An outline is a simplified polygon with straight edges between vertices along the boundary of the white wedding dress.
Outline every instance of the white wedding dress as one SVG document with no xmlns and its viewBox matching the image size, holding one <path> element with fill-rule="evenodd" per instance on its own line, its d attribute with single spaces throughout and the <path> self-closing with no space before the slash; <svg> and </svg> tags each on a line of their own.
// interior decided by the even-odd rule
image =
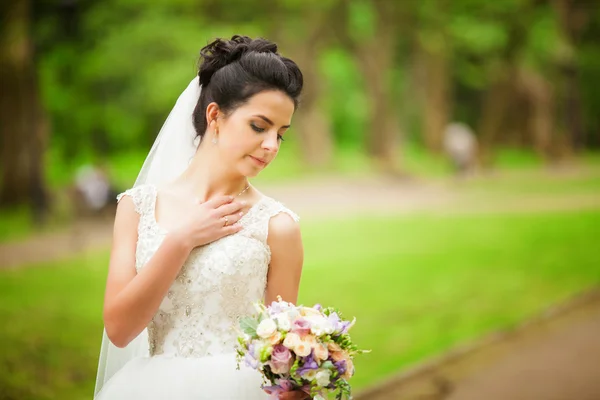
<svg viewBox="0 0 600 400">
<path fill-rule="evenodd" d="M 297 215 L 272 198 L 264 196 L 240 220 L 243 229 L 239 232 L 193 250 L 148 326 L 149 356 L 133 358 L 103 386 L 96 399 L 107 400 L 166 399 L 183 400 L 190 399 L 263 400 L 269 397 L 260 388 L 262 381 L 259 373 L 241 363 L 240 370 L 236 370 L 235 349 L 237 334 L 235 328 L 239 318 L 253 312 L 252 303 L 263 299 L 271 251 L 267 244 L 268 225 L 271 217 L 284 211 L 297 221 Z M 155 219 L 156 186 L 145 184 L 129 190 L 123 194 L 131 197 L 140 216 L 136 254 L 136 271 L 142 269 L 158 248 L 166 234 Z"/>
</svg>

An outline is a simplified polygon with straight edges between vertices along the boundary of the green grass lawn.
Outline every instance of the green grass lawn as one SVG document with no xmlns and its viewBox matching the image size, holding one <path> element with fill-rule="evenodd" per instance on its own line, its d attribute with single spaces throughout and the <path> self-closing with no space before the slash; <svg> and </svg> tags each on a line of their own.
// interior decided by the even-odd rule
<svg viewBox="0 0 600 400">
<path fill-rule="evenodd" d="M 375 218 L 328 222 L 306 220 L 303 224 L 306 258 L 299 301 L 305 304 L 321 303 L 340 307 L 347 317 L 355 316 L 359 319 L 352 333 L 356 342 L 374 351 L 357 360 L 356 389 L 372 383 L 404 367 L 496 329 L 508 327 L 547 307 L 600 282 L 600 270 L 597 266 L 597 241 L 600 224 L 600 211 L 524 215 L 448 216 L 417 215 L 380 219 Z M 71 261 L 0 272 L 0 319 L 4 322 L 0 331 L 0 399 L 90 399 L 93 388 L 102 329 L 101 309 L 108 254 L 104 253 L 84 255 Z"/>
</svg>

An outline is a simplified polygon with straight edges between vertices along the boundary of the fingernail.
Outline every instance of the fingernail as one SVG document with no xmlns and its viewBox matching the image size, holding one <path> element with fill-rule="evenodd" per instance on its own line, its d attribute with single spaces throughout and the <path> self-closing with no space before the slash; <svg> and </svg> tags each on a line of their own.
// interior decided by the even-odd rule
<svg viewBox="0 0 600 400">
<path fill-rule="evenodd" d="M 239 213 L 240 217 L 243 216 L 243 212 L 241 212 Z"/>
<path fill-rule="evenodd" d="M 248 203 L 246 201 L 242 201 L 239 203 L 243 206 L 244 206 Z"/>
</svg>

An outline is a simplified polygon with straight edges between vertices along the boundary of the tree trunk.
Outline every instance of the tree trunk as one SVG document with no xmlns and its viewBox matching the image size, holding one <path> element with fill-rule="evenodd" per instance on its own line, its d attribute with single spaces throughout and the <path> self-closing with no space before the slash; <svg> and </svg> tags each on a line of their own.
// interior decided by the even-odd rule
<svg viewBox="0 0 600 400">
<path fill-rule="evenodd" d="M 301 104 L 298 110 L 295 124 L 299 138 L 302 154 L 306 164 L 315 167 L 324 167 L 332 163 L 333 143 L 330 121 L 326 109 L 322 103 L 323 98 L 324 80 L 318 69 L 318 53 L 317 46 L 311 45 L 311 40 L 303 42 L 298 42 L 285 47 L 291 49 L 291 58 L 295 60 L 303 73 L 304 81 L 304 86 L 301 98 Z"/>
<path fill-rule="evenodd" d="M 446 44 L 440 47 L 428 48 L 425 46 L 421 46 L 423 65 L 425 70 L 424 89 L 423 125 L 425 141 L 427 148 L 432 152 L 436 154 L 441 154 L 443 149 L 443 133 L 446 126 L 448 125 L 450 116 L 451 90 L 451 85 L 449 69 L 449 57 L 447 52 Z"/>
<path fill-rule="evenodd" d="M 450 73 L 450 61 L 452 53 L 452 45 L 448 27 L 450 23 L 448 18 L 450 3 L 446 0 L 435 0 L 427 4 L 422 3 L 414 7 L 415 19 L 417 23 L 415 27 L 416 56 L 420 69 L 420 87 L 416 88 L 420 92 L 422 112 L 421 114 L 423 135 L 425 144 L 429 151 L 435 154 L 441 154 L 443 150 L 443 137 L 444 131 L 451 119 L 451 89 L 452 85 Z"/>
<path fill-rule="evenodd" d="M 553 151 L 554 131 L 554 95 L 550 83 L 542 76 L 534 71 L 522 70 L 519 76 L 519 85 L 528 104 L 528 115 L 526 115 L 526 132 L 536 153 L 542 157 L 547 161 L 552 161 L 556 155 Z"/>
<path fill-rule="evenodd" d="M 286 6 L 274 1 L 269 7 L 271 18 L 269 29 L 277 40 L 284 54 L 296 62 L 302 71 L 304 82 L 299 108 L 293 124 L 299 140 L 301 152 L 305 164 L 314 167 L 326 167 L 332 163 L 334 146 L 330 120 L 326 109 L 322 102 L 324 98 L 323 94 L 327 89 L 325 80 L 319 70 L 319 54 L 328 43 L 323 39 L 326 37 L 331 10 L 313 7 L 309 4 L 299 9 L 292 6 L 292 10 L 281 8 Z M 283 17 L 290 14 L 299 14 L 297 19 L 291 20 Z M 304 22 L 311 21 L 310 25 Z"/>
<path fill-rule="evenodd" d="M 2 142 L 2 180 L 0 190 L 0 205 L 5 206 L 29 202 L 34 208 L 34 215 L 39 217 L 47 207 L 47 199 L 42 171 L 42 160 L 44 145 L 44 140 L 47 135 L 47 128 L 38 94 L 37 79 L 33 57 L 33 44 L 31 38 L 31 4 L 26 0 L 12 0 L 4 2 L 1 6 L 5 21 L 1 28 L 0 40 L 4 42 L 0 46 L 0 71 L 2 86 L 0 93 L 0 138 Z"/>
<path fill-rule="evenodd" d="M 569 50 L 560 62 L 559 68 L 562 78 L 559 84 L 559 96 L 561 123 L 568 135 L 568 142 L 574 150 L 582 150 L 586 143 L 585 133 L 583 127 L 583 115 L 580 88 L 579 67 L 576 58 L 576 49 L 582 32 L 589 20 L 588 1 L 568 0 L 554 0 L 553 4 L 558 16 L 562 37 Z"/>
<path fill-rule="evenodd" d="M 485 166 L 489 166 L 493 163 L 492 156 L 492 150 L 494 145 L 505 126 L 504 121 L 511 117 L 509 115 L 511 101 L 514 97 L 514 84 L 512 80 L 512 72 L 513 68 L 507 68 L 502 75 L 497 77 L 488 88 L 484 96 L 483 105 L 478 130 L 480 138 L 480 162 Z"/>
<path fill-rule="evenodd" d="M 366 146 L 368 153 L 376 162 L 379 168 L 389 172 L 398 172 L 399 164 L 398 153 L 400 130 L 399 111 L 396 107 L 394 84 L 392 77 L 393 64 L 395 59 L 397 42 L 396 38 L 398 21 L 394 17 L 395 3 L 384 0 L 373 0 L 377 21 L 374 35 L 357 45 L 354 54 L 365 81 L 368 110 L 368 129 L 366 139 Z"/>
</svg>

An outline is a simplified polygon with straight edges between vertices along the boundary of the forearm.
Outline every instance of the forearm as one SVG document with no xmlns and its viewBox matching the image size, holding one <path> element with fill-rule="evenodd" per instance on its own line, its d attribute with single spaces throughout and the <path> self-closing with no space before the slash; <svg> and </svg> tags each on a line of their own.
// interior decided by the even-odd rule
<svg viewBox="0 0 600 400">
<path fill-rule="evenodd" d="M 111 303 L 106 305 L 104 315 L 104 320 L 108 336 L 115 345 L 123 347 L 136 337 L 148 324 L 155 314 L 189 254 L 190 248 L 172 236 L 167 235 L 162 243 L 150 260 L 128 284 L 112 299 Z"/>
</svg>

